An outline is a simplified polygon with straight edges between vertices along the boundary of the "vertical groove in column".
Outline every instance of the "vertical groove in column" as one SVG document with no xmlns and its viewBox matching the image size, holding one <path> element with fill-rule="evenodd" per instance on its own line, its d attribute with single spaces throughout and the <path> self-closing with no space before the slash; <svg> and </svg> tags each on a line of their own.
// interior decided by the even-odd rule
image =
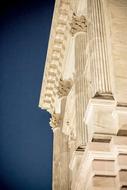
<svg viewBox="0 0 127 190">
<path fill-rule="evenodd" d="M 89 50 L 90 56 L 91 71 L 92 79 L 92 83 L 94 91 L 93 97 L 94 96 L 98 94 L 102 95 L 107 94 L 111 94 L 110 74 L 109 64 L 108 55 L 107 43 L 106 38 L 105 21 L 104 17 L 102 0 L 88 0 L 88 8 L 89 12 L 88 13 L 88 17 L 90 21 L 90 25 L 88 25 L 88 30 L 91 35 L 92 33 L 92 36 L 88 35 L 88 39 L 90 44 Z"/>
</svg>

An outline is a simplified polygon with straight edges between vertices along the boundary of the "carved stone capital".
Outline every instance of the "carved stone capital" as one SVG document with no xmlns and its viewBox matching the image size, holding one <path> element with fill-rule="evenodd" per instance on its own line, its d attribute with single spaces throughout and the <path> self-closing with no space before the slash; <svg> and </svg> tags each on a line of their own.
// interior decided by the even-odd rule
<svg viewBox="0 0 127 190">
<path fill-rule="evenodd" d="M 50 122 L 49 123 L 52 128 L 53 129 L 57 128 L 57 126 L 58 128 L 61 121 L 61 119 L 60 114 L 53 113 L 51 119 L 50 117 Z"/>
<path fill-rule="evenodd" d="M 72 21 L 70 24 L 71 27 L 70 32 L 72 35 L 73 36 L 78 32 L 86 32 L 87 30 L 87 22 L 85 16 L 81 15 L 82 16 L 78 16 L 74 13 L 73 12 Z"/>
<path fill-rule="evenodd" d="M 60 98 L 64 96 L 67 96 L 72 86 L 72 80 L 71 79 L 69 80 L 64 80 L 61 78 L 59 82 L 59 84 L 57 88 L 57 93 L 59 97 Z"/>
</svg>

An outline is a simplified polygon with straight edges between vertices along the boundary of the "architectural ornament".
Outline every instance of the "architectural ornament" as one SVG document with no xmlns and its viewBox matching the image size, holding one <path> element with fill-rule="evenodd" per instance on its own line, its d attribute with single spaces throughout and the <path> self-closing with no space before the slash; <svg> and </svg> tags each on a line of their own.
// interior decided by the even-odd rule
<svg viewBox="0 0 127 190">
<path fill-rule="evenodd" d="M 126 49 L 127 45 L 127 0 L 56 0 L 47 55 L 42 87 L 39 105 L 42 109 L 46 109 L 51 115 L 50 124 L 53 131 L 53 137 L 52 190 L 112 190 L 127 190 L 127 63 L 127 53 Z"/>
<path fill-rule="evenodd" d="M 67 80 L 63 80 L 61 77 L 59 83 L 58 87 L 56 87 L 57 89 L 57 93 L 59 97 L 60 98 L 64 96 L 67 96 L 72 86 L 72 80 L 71 79 Z"/>
<path fill-rule="evenodd" d="M 59 125 L 61 121 L 61 119 L 60 114 L 56 114 L 55 111 L 52 115 L 51 119 L 50 117 L 50 122 L 49 123 L 52 128 L 53 129 L 59 127 Z"/>
<path fill-rule="evenodd" d="M 81 15 L 82 16 L 78 16 L 74 13 L 73 12 L 72 21 L 70 24 L 71 27 L 70 32 L 72 35 L 73 36 L 78 32 L 86 32 L 87 28 L 87 22 L 85 16 Z"/>
</svg>

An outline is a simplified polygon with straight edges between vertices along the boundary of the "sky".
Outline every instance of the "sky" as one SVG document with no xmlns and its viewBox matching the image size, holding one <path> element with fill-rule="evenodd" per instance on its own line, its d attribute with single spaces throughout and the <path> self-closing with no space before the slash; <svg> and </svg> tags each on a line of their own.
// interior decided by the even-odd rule
<svg viewBox="0 0 127 190">
<path fill-rule="evenodd" d="M 38 106 L 42 79 L 46 55 L 50 29 L 54 5 L 54 0 L 11 0 L 10 2 L 6 0 L 1 0 L 0 21 L 0 190 L 51 190 L 52 174 L 52 131 L 49 125 L 49 119 L 50 115 L 45 111 L 42 111 Z M 1 5 L 3 1 L 5 5 Z"/>
</svg>

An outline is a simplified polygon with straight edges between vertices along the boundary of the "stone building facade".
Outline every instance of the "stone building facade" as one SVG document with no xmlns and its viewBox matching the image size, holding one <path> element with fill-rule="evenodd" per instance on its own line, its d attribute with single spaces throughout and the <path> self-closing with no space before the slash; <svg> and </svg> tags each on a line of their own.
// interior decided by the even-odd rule
<svg viewBox="0 0 127 190">
<path fill-rule="evenodd" d="M 46 109 L 51 115 L 50 123 L 53 133 L 53 169 L 52 190 L 127 190 L 127 0 L 56 0 L 51 30 L 43 80 L 39 105 L 42 109 Z"/>
</svg>

